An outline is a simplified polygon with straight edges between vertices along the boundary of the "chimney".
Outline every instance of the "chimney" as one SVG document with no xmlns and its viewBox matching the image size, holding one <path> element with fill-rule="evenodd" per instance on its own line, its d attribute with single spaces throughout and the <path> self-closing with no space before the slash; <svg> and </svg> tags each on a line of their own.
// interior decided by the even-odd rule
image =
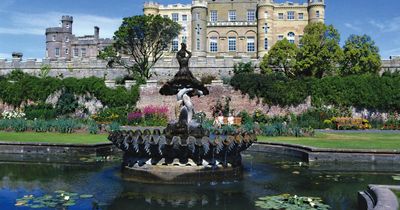
<svg viewBox="0 0 400 210">
<path fill-rule="evenodd" d="M 95 26 L 94 29 L 94 37 L 97 39 L 99 39 L 99 34 L 100 28 L 97 26 Z"/>
</svg>

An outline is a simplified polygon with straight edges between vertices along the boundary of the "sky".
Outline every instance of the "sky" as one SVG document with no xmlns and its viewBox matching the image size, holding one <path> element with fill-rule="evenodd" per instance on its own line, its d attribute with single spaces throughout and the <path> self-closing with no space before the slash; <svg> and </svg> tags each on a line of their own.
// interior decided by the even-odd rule
<svg viewBox="0 0 400 210">
<path fill-rule="evenodd" d="M 114 32 L 120 25 L 123 17 L 142 14 L 143 4 L 146 0 L 120 0 L 116 1 L 104 0 L 0 0 L 0 58 L 10 58 L 12 52 L 22 52 L 25 58 L 35 58 L 42 59 L 45 55 L 45 29 L 48 27 L 54 27 L 59 26 L 60 19 L 62 15 L 72 15 L 74 18 L 73 29 L 73 33 L 79 36 L 93 34 L 93 26 L 100 26 L 100 36 L 104 38 L 111 38 Z M 327 5 L 326 10 L 326 23 L 334 25 L 339 31 L 341 35 L 341 45 L 343 45 L 346 39 L 352 34 L 367 34 L 375 41 L 380 50 L 381 55 L 383 59 L 387 59 L 392 55 L 400 55 L 400 4 L 399 0 L 325 0 Z M 190 3 L 192 0 L 152 0 L 163 4 L 182 3 Z M 292 0 L 292 2 L 304 2 L 301 0 Z M 276 0 L 276 2 L 285 2 L 281 0 Z"/>
</svg>

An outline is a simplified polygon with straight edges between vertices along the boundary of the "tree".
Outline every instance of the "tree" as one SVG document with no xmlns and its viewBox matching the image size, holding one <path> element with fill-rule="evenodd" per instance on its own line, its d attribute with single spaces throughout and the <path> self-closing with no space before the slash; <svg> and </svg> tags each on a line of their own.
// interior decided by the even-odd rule
<svg viewBox="0 0 400 210">
<path fill-rule="evenodd" d="M 297 58 L 297 63 L 296 67 L 301 74 L 305 76 L 313 76 L 318 78 L 322 78 L 325 75 L 333 74 L 343 54 L 341 47 L 339 46 L 340 36 L 339 32 L 331 25 L 328 26 L 322 23 L 312 23 L 307 26 L 304 31 L 304 35 L 300 42 L 301 46 Z"/>
<path fill-rule="evenodd" d="M 374 74 L 378 74 L 380 70 L 381 66 L 381 59 L 379 53 L 379 48 L 375 44 L 371 37 L 367 35 L 360 36 L 356 35 L 351 35 L 346 41 L 343 48 L 344 54 L 341 64 L 340 74 L 344 76 L 349 75 L 369 73 Z"/>
<path fill-rule="evenodd" d="M 286 39 L 277 42 L 271 49 L 264 57 L 260 65 L 263 73 L 273 72 L 271 71 L 283 72 L 288 78 L 292 78 L 296 77 L 295 65 L 296 63 L 296 58 L 298 50 L 297 46 L 293 43 L 291 43 Z"/>
<path fill-rule="evenodd" d="M 99 53 L 99 58 L 108 61 L 108 66 L 111 67 L 116 64 L 122 66 L 127 70 L 129 75 L 140 81 L 144 81 L 152 76 L 150 70 L 163 55 L 170 45 L 173 39 L 176 38 L 181 30 L 181 26 L 177 23 L 168 18 L 157 15 L 139 15 L 141 16 L 136 16 L 124 18 L 122 24 L 115 33 L 113 38 L 114 42 L 111 46 L 107 47 Z M 123 58 L 123 56 L 127 56 L 129 58 Z"/>
</svg>

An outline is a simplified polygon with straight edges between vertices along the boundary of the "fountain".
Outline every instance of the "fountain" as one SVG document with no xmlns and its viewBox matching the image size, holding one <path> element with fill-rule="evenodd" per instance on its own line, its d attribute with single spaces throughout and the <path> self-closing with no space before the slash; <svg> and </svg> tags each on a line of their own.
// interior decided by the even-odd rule
<svg viewBox="0 0 400 210">
<path fill-rule="evenodd" d="M 239 129 L 232 133 L 217 132 L 213 133 L 203 127 L 201 123 L 192 118 L 195 113 L 193 104 L 190 98 L 196 96 L 201 97 L 209 94 L 208 89 L 198 80 L 193 75 L 188 66 L 191 53 L 186 49 L 186 45 L 182 44 L 181 50 L 178 52 L 176 57 L 181 67 L 172 80 L 168 81 L 159 91 L 161 95 L 176 95 L 177 99 L 175 110 L 179 120 L 169 123 L 165 129 L 143 130 L 116 131 L 111 133 L 108 138 L 113 144 L 124 152 L 122 165 L 123 177 L 128 180 L 150 183 L 178 183 L 180 184 L 207 181 L 214 181 L 231 179 L 235 180 L 241 178 L 241 152 L 245 150 L 253 144 L 256 140 L 255 134 L 251 132 Z"/>
</svg>

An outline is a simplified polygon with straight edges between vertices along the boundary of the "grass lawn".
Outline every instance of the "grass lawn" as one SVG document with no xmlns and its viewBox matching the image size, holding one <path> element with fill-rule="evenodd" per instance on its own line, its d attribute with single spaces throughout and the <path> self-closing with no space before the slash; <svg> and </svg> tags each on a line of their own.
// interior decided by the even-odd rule
<svg viewBox="0 0 400 210">
<path fill-rule="evenodd" d="M 104 143 L 108 143 L 107 136 L 106 134 L 93 135 L 84 133 L 85 134 L 79 133 L 68 134 L 52 133 L 45 133 L 25 132 L 21 133 L 11 132 L 0 132 L 0 141 L 7 142 L 33 142 L 48 143 L 71 144 L 69 143 L 76 144 L 87 144 Z"/>
<path fill-rule="evenodd" d="M 314 137 L 303 137 L 299 138 L 293 137 L 273 137 L 259 136 L 257 141 L 262 142 L 285 143 L 302 145 L 320 148 L 330 148 L 353 149 L 365 149 L 388 150 L 400 150 L 400 134 L 392 133 L 319 133 L 318 131 Z"/>
</svg>

